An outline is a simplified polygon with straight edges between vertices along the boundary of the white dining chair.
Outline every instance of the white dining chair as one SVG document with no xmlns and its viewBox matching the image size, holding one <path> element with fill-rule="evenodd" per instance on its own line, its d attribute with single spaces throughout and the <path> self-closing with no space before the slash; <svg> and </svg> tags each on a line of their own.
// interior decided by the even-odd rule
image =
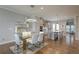
<svg viewBox="0 0 79 59">
<path fill-rule="evenodd" d="M 29 42 L 30 44 L 28 46 L 29 49 L 34 50 L 36 47 L 37 41 L 38 43 L 38 33 L 32 33 L 32 37 Z"/>
<path fill-rule="evenodd" d="M 44 32 L 40 32 L 38 38 L 38 42 L 42 43 L 43 41 Z"/>
<path fill-rule="evenodd" d="M 32 42 L 30 43 L 35 44 L 38 42 L 38 33 L 34 33 L 32 36 Z"/>
<path fill-rule="evenodd" d="M 20 39 L 18 34 L 16 32 L 14 36 L 15 36 L 15 43 L 18 45 L 20 45 Z"/>
<path fill-rule="evenodd" d="M 28 42 L 32 44 L 33 44 L 37 43 L 38 39 L 38 33 L 32 33 L 32 34 L 31 38 L 28 38 L 27 41 Z"/>
</svg>

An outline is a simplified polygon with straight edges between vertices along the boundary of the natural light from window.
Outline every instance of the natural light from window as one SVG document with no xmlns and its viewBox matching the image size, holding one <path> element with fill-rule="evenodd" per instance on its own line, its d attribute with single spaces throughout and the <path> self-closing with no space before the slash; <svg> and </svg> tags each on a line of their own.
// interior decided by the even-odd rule
<svg viewBox="0 0 79 59">
<path fill-rule="evenodd" d="M 52 26 L 53 32 L 59 32 L 59 24 L 53 24 Z"/>
</svg>

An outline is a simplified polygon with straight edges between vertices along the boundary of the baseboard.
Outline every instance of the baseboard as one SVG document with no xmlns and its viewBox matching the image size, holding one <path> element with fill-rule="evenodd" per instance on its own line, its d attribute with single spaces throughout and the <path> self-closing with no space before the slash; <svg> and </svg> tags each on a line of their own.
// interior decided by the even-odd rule
<svg viewBox="0 0 79 59">
<path fill-rule="evenodd" d="M 0 45 L 3 45 L 9 43 L 14 42 L 14 40 L 9 40 L 11 41 L 6 41 L 0 42 Z"/>
</svg>

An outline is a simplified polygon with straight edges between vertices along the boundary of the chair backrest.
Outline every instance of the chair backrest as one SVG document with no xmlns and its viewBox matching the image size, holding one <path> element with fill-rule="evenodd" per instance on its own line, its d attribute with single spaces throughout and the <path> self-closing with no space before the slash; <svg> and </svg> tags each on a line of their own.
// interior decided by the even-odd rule
<svg viewBox="0 0 79 59">
<path fill-rule="evenodd" d="M 18 45 L 20 45 L 20 39 L 18 34 L 15 34 L 15 43 Z"/>
<path fill-rule="evenodd" d="M 43 41 L 44 32 L 40 32 L 38 37 L 38 41 L 41 42 Z"/>
<path fill-rule="evenodd" d="M 33 33 L 32 38 L 32 44 L 34 44 L 38 42 L 38 33 Z"/>
</svg>

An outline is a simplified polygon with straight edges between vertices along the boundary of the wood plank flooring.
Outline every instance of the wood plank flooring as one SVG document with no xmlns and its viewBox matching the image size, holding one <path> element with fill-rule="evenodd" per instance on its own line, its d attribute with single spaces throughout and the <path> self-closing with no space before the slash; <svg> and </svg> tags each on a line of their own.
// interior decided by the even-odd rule
<svg viewBox="0 0 79 59">
<path fill-rule="evenodd" d="M 55 42 L 52 40 L 49 39 L 47 40 L 43 43 L 47 43 L 47 46 L 46 46 L 37 52 L 35 53 L 38 54 L 79 54 L 79 42 L 78 44 L 79 41 L 76 40 L 72 46 L 68 46 L 65 42 L 65 41 L 60 42 L 60 41 Z M 9 49 L 9 47 L 15 45 L 15 43 L 7 43 L 9 44 L 1 45 L 0 46 L 0 54 L 12 54 L 12 53 Z"/>
<path fill-rule="evenodd" d="M 78 43 L 79 41 L 75 41 L 75 42 L 72 46 L 68 46 L 65 42 L 66 41 L 62 41 L 62 43 L 58 41 L 59 42 L 55 42 L 51 40 L 49 40 L 44 43 L 48 43 L 48 45 L 36 53 L 37 54 L 78 54 L 79 52 L 79 47 Z"/>
</svg>

